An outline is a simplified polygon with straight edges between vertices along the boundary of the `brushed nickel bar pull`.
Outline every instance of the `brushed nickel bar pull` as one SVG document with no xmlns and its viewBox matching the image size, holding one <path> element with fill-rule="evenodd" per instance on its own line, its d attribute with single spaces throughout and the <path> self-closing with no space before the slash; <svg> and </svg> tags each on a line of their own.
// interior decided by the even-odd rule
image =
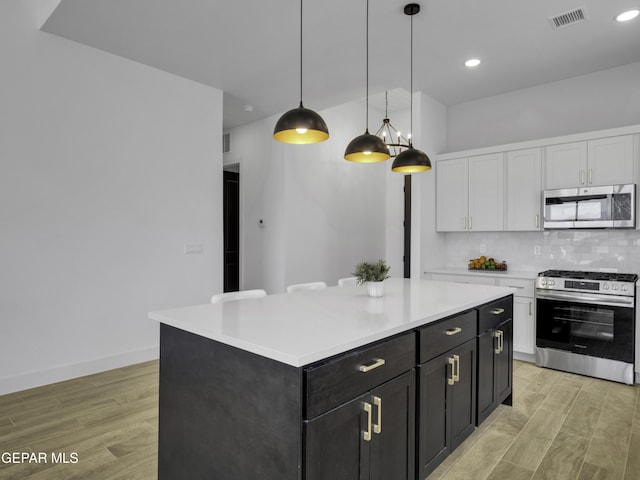
<svg viewBox="0 0 640 480">
<path fill-rule="evenodd" d="M 535 228 L 539 228 L 540 226 L 540 216 L 541 215 L 537 214 L 535 216 Z"/>
<path fill-rule="evenodd" d="M 472 230 L 472 218 L 473 217 L 469 216 L 469 230 Z"/>
<path fill-rule="evenodd" d="M 590 169 L 588 171 L 588 183 L 591 184 L 592 184 L 592 178 L 593 174 L 592 176 L 593 171 L 594 170 Z"/>
<path fill-rule="evenodd" d="M 376 359 L 374 362 L 368 365 L 360 365 L 358 369 L 359 369 L 360 372 L 366 373 L 385 364 L 385 360 L 383 359 Z"/>
<path fill-rule="evenodd" d="M 448 384 L 450 385 L 454 385 L 455 381 L 455 365 L 456 361 L 454 357 L 449 357 L 448 359 L 448 363 L 452 366 L 451 369 L 451 376 L 448 380 Z"/>
<path fill-rule="evenodd" d="M 585 172 L 582 168 L 580 171 L 580 184 L 585 184 Z"/>
<path fill-rule="evenodd" d="M 498 336 L 499 342 L 499 352 L 497 353 L 502 353 L 503 351 L 503 346 L 504 332 L 499 330 L 498 329 L 499 338 Z"/>
<path fill-rule="evenodd" d="M 460 359 L 459 355 L 453 355 L 456 367 L 456 373 L 454 373 L 453 378 L 454 382 L 458 382 L 460 378 Z"/>
<path fill-rule="evenodd" d="M 464 220 L 464 230 L 467 230 L 467 218 L 465 215 Z"/>
<path fill-rule="evenodd" d="M 529 306 L 529 316 L 532 316 L 532 302 L 528 302 Z"/>
<path fill-rule="evenodd" d="M 456 335 L 462 331 L 462 328 L 460 327 L 456 327 L 445 331 L 445 334 L 448 336 Z"/>
<path fill-rule="evenodd" d="M 371 441 L 372 433 L 371 435 L 372 417 L 372 407 L 370 403 L 364 402 L 364 409 L 367 414 L 368 419 L 367 422 L 367 430 L 363 432 L 363 439 L 366 441 Z"/>
<path fill-rule="evenodd" d="M 382 429 L 382 400 L 380 397 L 374 396 L 372 396 L 374 405 L 376 405 L 378 410 L 377 420 L 377 424 L 374 425 L 373 428 L 374 433 L 379 434 L 381 433 Z"/>
<path fill-rule="evenodd" d="M 498 308 L 490 311 L 491 314 L 494 315 L 499 315 L 505 312 L 505 309 L 503 308 Z"/>
</svg>

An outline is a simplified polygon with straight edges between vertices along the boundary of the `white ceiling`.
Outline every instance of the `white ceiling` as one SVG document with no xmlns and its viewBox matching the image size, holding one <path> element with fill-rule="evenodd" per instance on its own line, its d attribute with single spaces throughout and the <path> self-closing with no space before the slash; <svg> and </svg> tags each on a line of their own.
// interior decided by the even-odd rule
<svg viewBox="0 0 640 480">
<path fill-rule="evenodd" d="M 299 0 L 62 0 L 42 30 L 224 90 L 224 126 L 229 128 L 296 107 L 299 100 Z M 639 0 L 422 0 L 420 13 L 414 17 L 414 90 L 421 90 L 446 106 L 640 61 L 640 17 L 623 25 L 613 20 L 618 13 L 640 4 Z M 304 1 L 303 98 L 306 107 L 319 110 L 365 96 L 365 0 L 308 0 Z M 409 89 L 410 17 L 403 14 L 404 0 L 370 0 L 370 90 L 374 105 L 384 109 L 384 90 Z M 588 17 L 586 21 L 553 31 L 547 18 L 584 6 Z M 480 57 L 483 63 L 471 71 L 462 64 L 469 57 Z M 253 105 L 253 112 L 244 112 L 244 105 Z"/>
</svg>

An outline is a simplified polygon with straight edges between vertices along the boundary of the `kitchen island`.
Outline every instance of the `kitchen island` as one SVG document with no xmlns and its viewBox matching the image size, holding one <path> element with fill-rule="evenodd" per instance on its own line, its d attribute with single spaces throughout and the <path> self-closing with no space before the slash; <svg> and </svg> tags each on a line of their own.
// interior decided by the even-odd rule
<svg viewBox="0 0 640 480">
<path fill-rule="evenodd" d="M 432 374 L 441 370 L 451 388 L 464 385 L 471 398 L 466 403 L 470 421 L 475 422 L 477 307 L 501 300 L 508 308 L 514 288 L 402 279 L 387 279 L 384 298 L 369 298 L 364 287 L 331 287 L 326 290 L 273 295 L 261 299 L 192 306 L 150 313 L 150 318 L 161 322 L 159 442 L 159 480 L 191 478 L 309 480 L 352 478 L 414 478 L 421 475 L 421 465 L 415 472 L 415 426 L 422 415 L 420 392 L 416 388 L 416 371 Z M 472 351 L 468 374 L 458 375 L 467 353 Z M 470 347 L 447 358 L 449 350 L 464 343 Z M 442 369 L 432 368 L 442 356 Z M 426 348 L 435 349 L 432 362 Z M 443 420 L 443 427 L 450 431 L 451 425 Z"/>
</svg>

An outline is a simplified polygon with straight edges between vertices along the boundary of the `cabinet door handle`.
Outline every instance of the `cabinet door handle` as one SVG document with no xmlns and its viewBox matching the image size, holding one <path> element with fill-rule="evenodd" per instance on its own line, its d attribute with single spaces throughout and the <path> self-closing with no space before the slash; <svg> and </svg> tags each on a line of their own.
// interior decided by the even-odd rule
<svg viewBox="0 0 640 480">
<path fill-rule="evenodd" d="M 540 226 L 540 216 L 541 215 L 537 214 L 535 216 L 535 228 L 539 228 Z"/>
<path fill-rule="evenodd" d="M 592 171 L 593 173 L 592 169 L 589 169 L 588 172 L 588 183 L 591 184 L 592 184 Z"/>
<path fill-rule="evenodd" d="M 373 402 L 377 407 L 377 424 L 374 425 L 373 428 L 374 433 L 379 434 L 381 433 L 382 429 L 382 401 L 381 397 L 373 396 Z"/>
<path fill-rule="evenodd" d="M 532 302 L 528 302 L 529 308 L 529 316 L 532 316 Z"/>
<path fill-rule="evenodd" d="M 585 172 L 582 168 L 580 171 L 580 184 L 584 184 L 585 182 Z"/>
<path fill-rule="evenodd" d="M 448 384 L 450 385 L 454 385 L 455 381 L 455 366 L 456 362 L 455 358 L 451 357 L 448 357 L 448 362 L 451 366 L 451 376 L 448 380 Z"/>
<path fill-rule="evenodd" d="M 494 352 L 495 354 L 499 354 L 500 352 L 500 331 L 498 330 L 497 329 L 494 333 L 494 338 L 496 339 L 494 345 Z"/>
<path fill-rule="evenodd" d="M 467 230 L 467 217 L 465 216 L 463 220 L 464 220 L 464 230 Z"/>
<path fill-rule="evenodd" d="M 500 330 L 498 330 L 499 336 L 499 352 L 497 353 L 501 353 L 503 352 L 503 348 L 504 342 L 503 344 L 504 336 L 504 332 Z"/>
<path fill-rule="evenodd" d="M 472 218 L 473 217 L 469 216 L 469 230 L 472 230 Z"/>
<path fill-rule="evenodd" d="M 367 430 L 363 432 L 363 439 L 366 441 L 371 441 L 371 436 L 372 436 L 371 432 L 372 420 L 372 407 L 370 403 L 364 402 L 364 409 L 367 414 Z"/>
<path fill-rule="evenodd" d="M 459 327 L 455 327 L 445 331 L 445 334 L 448 336 L 452 336 L 457 334 L 461 332 L 463 328 Z"/>
<path fill-rule="evenodd" d="M 505 312 L 505 309 L 503 308 L 497 308 L 489 311 L 493 315 L 499 315 Z"/>
<path fill-rule="evenodd" d="M 385 360 L 383 359 L 375 359 L 372 364 L 364 365 L 360 365 L 359 368 L 358 368 L 360 372 L 366 373 L 381 366 L 385 364 Z"/>
<path fill-rule="evenodd" d="M 459 355 L 453 355 L 454 361 L 455 361 L 456 369 L 455 373 L 453 374 L 453 378 L 454 382 L 458 382 L 460 378 L 460 359 Z"/>
</svg>

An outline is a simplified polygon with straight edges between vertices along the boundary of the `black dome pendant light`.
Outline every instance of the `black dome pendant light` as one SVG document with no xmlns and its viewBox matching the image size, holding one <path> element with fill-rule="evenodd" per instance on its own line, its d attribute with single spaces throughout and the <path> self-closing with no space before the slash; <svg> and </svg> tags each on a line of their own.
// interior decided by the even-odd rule
<svg viewBox="0 0 640 480">
<path fill-rule="evenodd" d="M 369 19 L 369 0 L 366 3 L 366 118 L 365 133 L 354 138 L 348 145 L 345 151 L 344 158 L 349 161 L 364 163 L 370 163 L 384 161 L 390 158 L 389 150 L 387 146 L 381 138 L 375 135 L 370 134 L 368 128 L 368 99 L 369 47 L 368 48 L 369 40 L 368 29 Z"/>
<path fill-rule="evenodd" d="M 411 137 L 409 137 L 409 148 L 396 156 L 392 166 L 392 171 L 407 174 L 423 172 L 432 168 L 430 160 L 424 152 L 413 147 Z M 413 15 L 417 14 L 420 10 L 420 4 L 407 4 L 404 8 L 404 14 L 411 16 L 411 47 L 410 51 L 411 79 L 411 88 L 410 118 L 411 132 L 413 132 L 413 40 Z"/>
<path fill-rule="evenodd" d="M 307 144 L 318 143 L 327 140 L 329 137 L 328 127 L 320 115 L 314 111 L 303 107 L 302 96 L 302 39 L 303 41 L 302 26 L 303 17 L 302 12 L 302 0 L 300 0 L 300 104 L 298 108 L 291 109 L 282 115 L 275 125 L 273 138 L 281 142 L 292 144 Z"/>
</svg>

